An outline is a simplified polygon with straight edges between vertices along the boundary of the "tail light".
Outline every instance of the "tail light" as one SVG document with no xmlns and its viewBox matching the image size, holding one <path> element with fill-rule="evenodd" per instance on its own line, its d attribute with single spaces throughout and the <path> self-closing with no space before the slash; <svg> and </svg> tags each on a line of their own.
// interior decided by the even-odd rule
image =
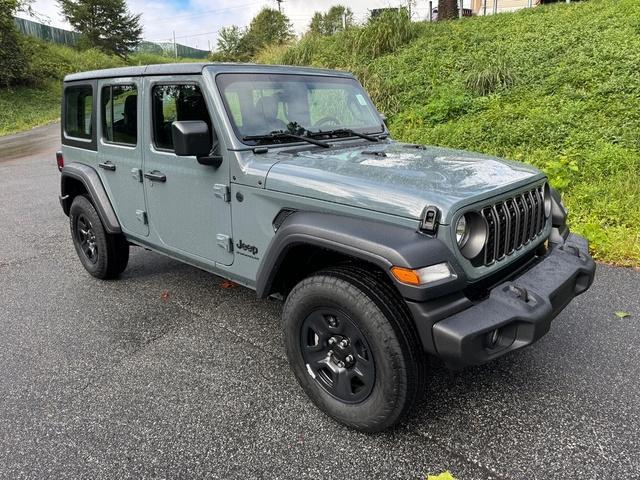
<svg viewBox="0 0 640 480">
<path fill-rule="evenodd" d="M 64 166 L 64 160 L 63 155 L 61 151 L 57 151 L 59 152 L 56 152 L 56 158 L 57 166 L 59 171 L 63 171 L 62 170 Z"/>
</svg>

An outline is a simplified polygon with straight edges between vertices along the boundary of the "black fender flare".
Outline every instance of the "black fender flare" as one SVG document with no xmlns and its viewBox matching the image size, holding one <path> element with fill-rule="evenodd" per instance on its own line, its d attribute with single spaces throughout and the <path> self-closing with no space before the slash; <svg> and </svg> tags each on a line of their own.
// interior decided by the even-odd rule
<svg viewBox="0 0 640 480">
<path fill-rule="evenodd" d="M 256 280 L 256 290 L 258 297 L 263 298 L 271 294 L 274 280 L 290 249 L 295 246 L 306 245 L 323 248 L 373 264 L 386 273 L 404 298 L 417 301 L 423 301 L 463 289 L 465 284 L 465 276 L 449 248 L 441 241 L 411 228 L 363 218 L 357 218 L 328 213 L 297 211 L 287 217 L 276 233 L 266 250 L 258 270 Z M 434 283 L 433 285 L 417 287 L 400 283 L 390 273 L 390 267 L 420 268 L 446 261 L 456 274 L 457 278 Z"/>
<path fill-rule="evenodd" d="M 61 174 L 61 195 L 60 199 L 62 207 L 66 215 L 69 215 L 72 199 L 70 195 L 71 191 L 69 184 L 71 179 L 81 182 L 88 193 L 107 232 L 111 234 L 118 234 L 122 232 L 118 219 L 104 187 L 96 170 L 90 166 L 75 162 L 64 165 Z"/>
</svg>

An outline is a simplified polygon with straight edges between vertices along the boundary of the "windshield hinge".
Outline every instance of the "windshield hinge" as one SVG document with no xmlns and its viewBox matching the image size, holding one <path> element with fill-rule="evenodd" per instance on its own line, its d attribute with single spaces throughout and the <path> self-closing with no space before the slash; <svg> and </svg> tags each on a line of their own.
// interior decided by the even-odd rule
<svg viewBox="0 0 640 480">
<path fill-rule="evenodd" d="M 231 198 L 229 186 L 224 184 L 215 184 L 213 188 L 214 188 L 214 193 L 216 197 L 222 199 L 224 202 L 229 203 Z"/>
<path fill-rule="evenodd" d="M 438 208 L 434 206 L 426 206 L 423 212 L 421 224 L 419 229 L 427 233 L 435 234 L 437 230 L 440 214 L 440 212 Z"/>
</svg>

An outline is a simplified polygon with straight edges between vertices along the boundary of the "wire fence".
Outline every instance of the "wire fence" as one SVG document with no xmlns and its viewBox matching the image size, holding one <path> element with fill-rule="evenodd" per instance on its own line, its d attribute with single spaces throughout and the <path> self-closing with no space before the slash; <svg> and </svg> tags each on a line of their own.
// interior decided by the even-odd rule
<svg viewBox="0 0 640 480">
<path fill-rule="evenodd" d="M 58 28 L 21 18 L 13 17 L 19 31 L 26 35 L 38 38 L 46 41 L 69 46 L 74 46 L 78 44 L 81 38 L 80 34 L 76 32 Z M 177 43 L 169 42 L 162 42 L 158 43 L 146 41 L 142 41 L 138 46 L 136 51 L 167 56 L 175 56 L 185 58 L 202 59 L 207 58 L 210 52 Z"/>
</svg>

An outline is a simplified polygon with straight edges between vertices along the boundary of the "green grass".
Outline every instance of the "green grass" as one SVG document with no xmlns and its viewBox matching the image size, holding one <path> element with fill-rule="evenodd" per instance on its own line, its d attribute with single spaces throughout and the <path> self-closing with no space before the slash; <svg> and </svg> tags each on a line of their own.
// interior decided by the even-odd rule
<svg viewBox="0 0 640 480">
<path fill-rule="evenodd" d="M 131 65 L 141 65 L 196 60 L 180 59 L 146 53 L 134 54 L 126 61 L 114 56 L 105 54 L 97 50 L 80 50 L 36 40 L 25 38 L 25 45 L 30 54 L 29 68 L 24 80 L 25 85 L 8 88 L 0 88 L 0 135 L 12 134 L 54 121 L 59 118 L 60 104 L 61 80 L 67 74 L 82 71 Z"/>
<path fill-rule="evenodd" d="M 27 130 L 34 127 L 57 120 L 60 114 L 60 86 L 57 81 L 53 81 L 48 85 L 37 87 L 14 87 L 10 89 L 0 89 L 0 136 Z"/>
<path fill-rule="evenodd" d="M 640 266 L 640 69 L 640 3 L 633 0 L 592 0 L 570 5 L 554 5 L 505 14 L 430 24 L 411 24 L 401 31 L 368 26 L 327 38 L 307 37 L 284 51 L 269 51 L 265 57 L 272 63 L 305 64 L 347 69 L 356 73 L 372 95 L 379 109 L 389 116 L 389 126 L 396 139 L 473 150 L 528 162 L 544 170 L 569 207 L 572 230 L 588 236 L 596 259 L 625 266 Z"/>
</svg>

